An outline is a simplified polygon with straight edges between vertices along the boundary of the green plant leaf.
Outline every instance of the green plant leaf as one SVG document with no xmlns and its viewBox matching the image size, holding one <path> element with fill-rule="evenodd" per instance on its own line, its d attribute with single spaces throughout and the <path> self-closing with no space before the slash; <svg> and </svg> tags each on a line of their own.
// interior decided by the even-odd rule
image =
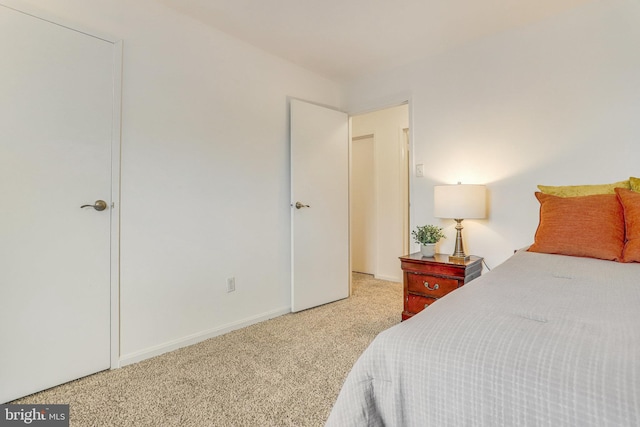
<svg viewBox="0 0 640 427">
<path fill-rule="evenodd" d="M 437 243 L 441 239 L 446 237 L 443 232 L 443 228 L 433 225 L 426 225 L 424 226 L 417 226 L 416 230 L 412 231 L 412 235 L 416 243 L 423 244 Z"/>
</svg>

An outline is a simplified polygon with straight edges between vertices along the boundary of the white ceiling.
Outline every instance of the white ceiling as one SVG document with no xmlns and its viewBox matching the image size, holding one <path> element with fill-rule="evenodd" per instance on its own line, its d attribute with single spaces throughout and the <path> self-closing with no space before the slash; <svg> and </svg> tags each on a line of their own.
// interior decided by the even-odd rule
<svg viewBox="0 0 640 427">
<path fill-rule="evenodd" d="M 389 67 L 407 63 L 447 50 L 476 39 L 550 17 L 595 0 L 284 0 L 156 0 L 169 7 L 214 27 L 248 43 L 336 81 L 344 81 Z"/>
</svg>

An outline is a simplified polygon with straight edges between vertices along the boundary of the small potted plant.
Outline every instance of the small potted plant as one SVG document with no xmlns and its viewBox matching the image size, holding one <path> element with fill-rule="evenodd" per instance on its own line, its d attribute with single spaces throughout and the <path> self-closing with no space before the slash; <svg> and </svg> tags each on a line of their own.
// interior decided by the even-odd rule
<svg viewBox="0 0 640 427">
<path fill-rule="evenodd" d="M 412 231 L 415 242 L 421 244 L 421 253 L 426 257 L 433 257 L 435 254 L 435 246 L 437 242 L 446 237 L 443 232 L 443 228 L 433 225 L 427 225 L 423 226 L 417 226 L 416 230 Z"/>
</svg>

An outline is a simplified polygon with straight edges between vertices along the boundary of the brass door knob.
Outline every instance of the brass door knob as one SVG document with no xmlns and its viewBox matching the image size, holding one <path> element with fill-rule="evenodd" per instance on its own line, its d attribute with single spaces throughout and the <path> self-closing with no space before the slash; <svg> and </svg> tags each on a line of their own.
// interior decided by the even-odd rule
<svg viewBox="0 0 640 427">
<path fill-rule="evenodd" d="M 82 205 L 81 208 L 90 207 L 94 208 L 97 211 L 102 211 L 106 209 L 107 208 L 107 204 L 105 201 L 101 200 L 97 200 L 93 205 L 88 204 L 86 205 Z"/>
</svg>

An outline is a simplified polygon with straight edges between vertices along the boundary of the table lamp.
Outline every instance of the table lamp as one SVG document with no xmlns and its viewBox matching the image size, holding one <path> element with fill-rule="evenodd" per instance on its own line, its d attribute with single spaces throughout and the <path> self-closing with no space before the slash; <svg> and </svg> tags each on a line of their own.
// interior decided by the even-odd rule
<svg viewBox="0 0 640 427">
<path fill-rule="evenodd" d="M 448 259 L 453 262 L 465 262 L 470 258 L 464 251 L 462 236 L 462 224 L 463 219 L 480 219 L 486 217 L 486 186 L 482 185 L 463 184 L 459 183 L 456 185 L 440 185 L 434 187 L 434 216 L 438 218 L 448 218 L 453 219 L 457 222 L 456 229 L 456 239 L 454 252 Z"/>
</svg>

